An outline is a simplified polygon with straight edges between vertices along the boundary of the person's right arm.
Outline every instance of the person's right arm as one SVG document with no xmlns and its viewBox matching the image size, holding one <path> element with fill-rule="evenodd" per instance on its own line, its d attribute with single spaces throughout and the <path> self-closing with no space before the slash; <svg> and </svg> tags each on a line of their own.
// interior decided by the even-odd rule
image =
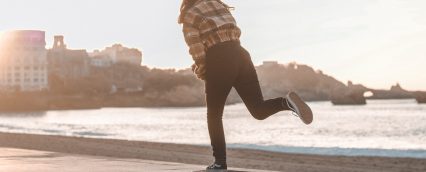
<svg viewBox="0 0 426 172">
<path fill-rule="evenodd" d="M 206 56 L 205 47 L 202 41 L 200 36 L 199 25 L 203 20 L 202 17 L 196 14 L 189 12 L 188 13 L 184 18 L 183 27 L 183 31 L 185 39 L 185 41 L 187 44 L 189 48 L 189 52 L 191 55 L 195 63 L 195 70 L 193 66 L 194 73 L 198 76 L 198 78 L 205 80 L 205 67 L 206 59 L 205 61 Z"/>
</svg>

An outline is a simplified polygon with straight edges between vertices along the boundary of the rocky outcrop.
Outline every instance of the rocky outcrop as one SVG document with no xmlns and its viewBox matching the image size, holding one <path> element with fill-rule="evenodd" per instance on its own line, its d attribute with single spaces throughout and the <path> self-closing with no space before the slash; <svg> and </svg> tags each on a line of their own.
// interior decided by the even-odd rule
<svg viewBox="0 0 426 172">
<path fill-rule="evenodd" d="M 348 85 L 349 86 L 337 88 L 336 89 L 331 96 L 331 102 L 335 105 L 365 105 L 366 103 L 366 99 L 364 96 L 365 91 L 366 93 L 367 88 L 361 85 L 355 85 L 350 81 L 349 80 Z"/>
<path fill-rule="evenodd" d="M 294 91 L 298 93 L 304 100 L 311 101 L 321 101 L 330 100 L 330 96 L 336 88 L 345 87 L 345 85 L 341 82 L 332 77 L 325 74 L 321 71 L 315 70 L 311 67 L 307 65 L 293 63 L 285 64 L 287 65 L 276 63 L 271 62 L 267 62 L 256 68 L 263 93 L 265 98 L 274 98 L 278 96 L 284 96 L 290 91 Z"/>
<path fill-rule="evenodd" d="M 349 93 L 345 93 L 332 96 L 332 100 L 330 101 L 334 104 L 332 105 L 365 105 L 366 103 L 366 99 L 363 95 L 363 93 L 357 92 L 347 92 Z"/>
<path fill-rule="evenodd" d="M 419 92 L 414 92 L 414 96 L 415 96 L 417 102 L 422 104 L 425 103 L 426 103 L 426 92 L 422 92 L 418 91 Z"/>
<path fill-rule="evenodd" d="M 0 97 L 0 111 L 4 112 L 15 111 L 42 111 L 48 108 L 48 100 L 43 96 L 39 96 L 32 94 L 28 94 L 16 93 L 14 94 L 1 94 Z"/>
<path fill-rule="evenodd" d="M 371 90 L 371 91 L 373 94 L 374 95 L 368 98 L 370 99 L 410 99 L 414 98 L 412 93 L 404 89 L 397 83 L 396 85 L 392 86 L 390 90 Z"/>
</svg>

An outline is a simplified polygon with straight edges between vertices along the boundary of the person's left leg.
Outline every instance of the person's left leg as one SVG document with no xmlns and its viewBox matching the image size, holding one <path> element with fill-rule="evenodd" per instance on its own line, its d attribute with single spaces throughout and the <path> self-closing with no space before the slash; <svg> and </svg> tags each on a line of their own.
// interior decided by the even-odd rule
<svg viewBox="0 0 426 172">
<path fill-rule="evenodd" d="M 286 101 L 285 99 L 281 97 L 267 100 L 264 100 L 260 87 L 258 82 L 251 82 L 253 83 L 241 84 L 235 87 L 236 89 L 243 101 L 249 111 L 254 118 L 259 120 L 263 120 L 267 118 L 272 115 L 284 110 L 290 110 L 285 102 Z"/>
<path fill-rule="evenodd" d="M 263 120 L 276 113 L 285 110 L 291 110 L 287 105 L 285 98 L 280 97 L 274 99 L 264 100 L 260 86 L 255 68 L 252 62 L 249 53 L 245 49 L 241 47 L 240 56 L 240 62 L 242 65 L 240 69 L 237 81 L 234 85 L 235 88 L 250 112 L 254 118 L 259 120 Z"/>
</svg>

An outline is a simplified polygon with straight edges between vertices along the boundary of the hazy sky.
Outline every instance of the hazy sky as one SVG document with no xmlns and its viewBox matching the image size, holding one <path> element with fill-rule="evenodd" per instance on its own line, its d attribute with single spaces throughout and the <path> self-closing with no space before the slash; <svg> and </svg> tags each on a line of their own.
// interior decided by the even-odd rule
<svg viewBox="0 0 426 172">
<path fill-rule="evenodd" d="M 404 88 L 416 90 L 426 90 L 426 0 L 263 0 L 225 0 L 237 9 L 233 12 L 243 32 L 242 39 L 243 45 L 251 52 L 254 63 L 259 64 L 265 60 L 274 60 L 284 63 L 294 61 L 310 65 L 344 82 L 348 80 L 375 88 L 387 88 L 399 81 Z M 186 68 L 192 64 L 182 37 L 181 28 L 176 21 L 181 0 L 0 0 L 0 31 L 19 29 L 37 29 L 46 31 L 48 47 L 51 47 L 53 35 L 59 34 L 64 35 L 69 48 L 94 50 L 101 49 L 114 43 L 121 43 L 127 46 L 141 49 L 144 54 L 143 64 L 151 67 L 170 68 Z"/>
</svg>

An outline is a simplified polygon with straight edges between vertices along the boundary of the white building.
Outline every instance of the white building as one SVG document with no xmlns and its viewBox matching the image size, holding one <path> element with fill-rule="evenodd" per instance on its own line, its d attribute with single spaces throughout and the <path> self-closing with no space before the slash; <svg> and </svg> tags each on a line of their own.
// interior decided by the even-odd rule
<svg viewBox="0 0 426 172">
<path fill-rule="evenodd" d="M 48 88 L 47 56 L 45 37 L 45 31 L 25 30 L 19 30 L 17 31 L 12 31 L 6 32 L 0 35 L 0 89 L 10 91 L 41 91 Z"/>
</svg>

